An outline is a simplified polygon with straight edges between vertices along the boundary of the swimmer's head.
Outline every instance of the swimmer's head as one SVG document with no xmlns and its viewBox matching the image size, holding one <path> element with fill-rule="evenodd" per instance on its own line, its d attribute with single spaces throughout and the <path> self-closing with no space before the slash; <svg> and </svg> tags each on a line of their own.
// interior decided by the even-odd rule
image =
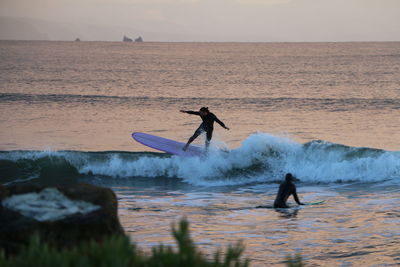
<svg viewBox="0 0 400 267">
<path fill-rule="evenodd" d="M 285 179 L 288 183 L 289 182 L 299 181 L 299 179 L 298 179 L 291 174 L 292 173 L 287 173 L 285 177 Z"/>
</svg>

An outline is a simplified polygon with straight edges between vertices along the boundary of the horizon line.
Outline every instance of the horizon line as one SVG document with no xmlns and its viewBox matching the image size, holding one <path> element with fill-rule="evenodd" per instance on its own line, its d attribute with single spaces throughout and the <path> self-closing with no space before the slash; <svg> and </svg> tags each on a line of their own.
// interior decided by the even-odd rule
<svg viewBox="0 0 400 267">
<path fill-rule="evenodd" d="M 125 42 L 121 40 L 84 40 L 80 39 L 80 41 L 72 40 L 52 40 L 30 39 L 2 39 L 0 36 L 0 41 L 11 41 L 9 42 L 15 41 L 38 42 L 72 42 L 76 43 L 83 42 L 99 42 L 122 43 L 138 44 L 149 43 L 391 43 L 400 42 L 400 40 L 358 40 L 350 41 L 352 40 L 344 41 L 194 41 L 196 40 L 190 41 L 155 41 L 155 40 L 139 42 L 131 41 L 133 42 Z"/>
</svg>

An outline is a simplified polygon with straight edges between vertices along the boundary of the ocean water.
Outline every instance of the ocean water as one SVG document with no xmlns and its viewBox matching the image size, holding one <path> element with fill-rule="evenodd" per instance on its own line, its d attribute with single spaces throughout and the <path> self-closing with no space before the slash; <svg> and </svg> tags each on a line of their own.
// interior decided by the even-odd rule
<svg viewBox="0 0 400 267">
<path fill-rule="evenodd" d="M 170 231 L 172 225 L 184 216 L 190 220 L 192 237 L 205 254 L 241 240 L 246 247 L 244 256 L 250 258 L 253 266 L 282 265 L 288 254 L 301 253 L 307 266 L 398 266 L 400 260 L 400 43 L 149 43 L 0 41 L 0 183 L 7 185 L 21 183 L 38 183 L 53 184 L 78 181 L 111 187 L 118 195 L 120 219 L 126 231 L 139 246 L 147 250 L 158 243 L 174 246 Z M 182 158 L 157 152 L 134 141 L 130 136 L 135 130 L 182 141 L 191 136 L 200 123 L 199 117 L 179 113 L 180 109 L 195 110 L 207 105 L 231 130 L 227 131 L 216 125 L 211 150 L 207 158 Z M 255 209 L 258 205 L 271 205 L 280 182 L 287 171 L 293 173 L 301 180 L 297 185 L 299 196 L 303 202 L 326 200 L 322 205 L 296 207 L 290 198 L 293 207 L 287 210 Z M 202 144 L 205 139 L 200 137 L 195 143 Z"/>
</svg>

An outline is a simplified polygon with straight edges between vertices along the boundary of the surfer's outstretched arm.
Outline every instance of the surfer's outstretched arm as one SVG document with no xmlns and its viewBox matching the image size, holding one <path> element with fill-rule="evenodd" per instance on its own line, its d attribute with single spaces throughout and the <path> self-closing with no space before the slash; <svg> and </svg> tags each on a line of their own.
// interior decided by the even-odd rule
<svg viewBox="0 0 400 267">
<path fill-rule="evenodd" d="M 194 111 L 190 111 L 180 110 L 180 112 L 189 114 L 194 115 L 200 115 L 200 112 Z"/>
<path fill-rule="evenodd" d="M 220 126 L 226 129 L 229 130 L 229 127 L 228 127 L 220 120 L 214 115 L 214 118 L 215 122 L 216 122 L 220 125 L 222 125 Z"/>
</svg>

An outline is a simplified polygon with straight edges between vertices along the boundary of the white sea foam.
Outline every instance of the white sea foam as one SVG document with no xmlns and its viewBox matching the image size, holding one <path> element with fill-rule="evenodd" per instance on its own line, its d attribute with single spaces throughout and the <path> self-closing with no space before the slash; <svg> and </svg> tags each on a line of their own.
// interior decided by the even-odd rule
<svg viewBox="0 0 400 267">
<path fill-rule="evenodd" d="M 46 188 L 38 193 L 31 193 L 14 195 L 3 200 L 2 205 L 10 209 L 18 212 L 27 217 L 33 218 L 38 221 L 56 221 L 77 213 L 85 214 L 96 210 L 101 207 L 84 201 L 72 200 L 68 198 L 55 188 Z"/>
<path fill-rule="evenodd" d="M 294 174 L 302 181 L 316 183 L 347 182 L 357 181 L 366 182 L 400 182 L 400 152 L 387 151 L 368 148 L 349 147 L 322 141 L 315 141 L 305 144 L 301 144 L 286 137 L 275 136 L 267 133 L 259 132 L 251 135 L 243 141 L 240 147 L 229 151 L 212 148 L 207 157 L 189 157 L 185 158 L 176 156 L 166 157 L 157 154 L 113 152 L 95 153 L 72 151 L 19 152 L 9 154 L 0 154 L 0 158 L 12 160 L 27 159 L 37 160 L 49 156 L 49 162 L 54 161 L 54 157 L 60 158 L 77 169 L 79 173 L 86 175 L 98 175 L 110 177 L 117 179 L 123 178 L 130 179 L 137 177 L 159 177 L 180 178 L 191 184 L 205 186 L 222 186 L 243 184 L 257 182 L 267 182 L 281 180 L 285 173 L 290 172 Z"/>
<path fill-rule="evenodd" d="M 87 164 L 79 170 L 83 173 L 91 172 L 95 174 L 116 177 L 130 177 L 134 176 L 153 177 L 163 176 L 170 177 L 179 177 L 192 184 L 208 186 L 231 185 L 281 179 L 285 172 L 293 173 L 304 182 L 320 182 L 325 183 L 343 181 L 360 181 L 371 182 L 392 179 L 400 179 L 400 153 L 370 149 L 354 148 L 323 142 L 314 142 L 304 145 L 284 137 L 279 137 L 263 133 L 255 133 L 242 142 L 242 146 L 229 152 L 213 151 L 205 158 L 185 158 L 174 156 L 167 158 L 145 156 L 133 161 L 123 159 L 117 154 L 112 156 L 107 163 Z"/>
</svg>

